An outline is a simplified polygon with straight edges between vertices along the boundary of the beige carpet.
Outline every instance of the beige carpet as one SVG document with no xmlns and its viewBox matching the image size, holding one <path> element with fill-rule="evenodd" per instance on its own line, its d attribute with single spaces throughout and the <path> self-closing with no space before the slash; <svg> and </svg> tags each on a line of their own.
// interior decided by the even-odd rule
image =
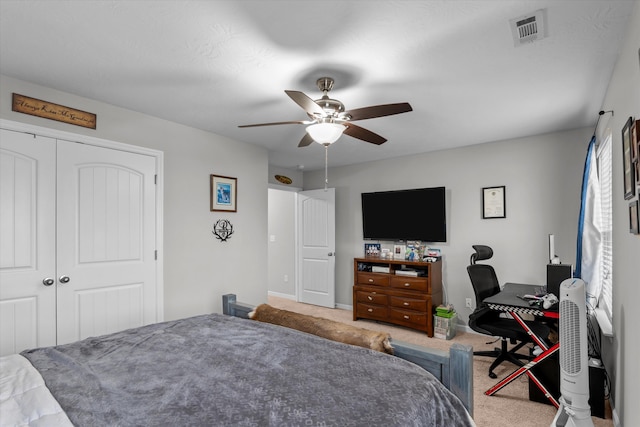
<svg viewBox="0 0 640 427">
<path fill-rule="evenodd" d="M 520 377 L 493 396 L 487 396 L 483 393 L 499 380 L 514 371 L 514 366 L 505 362 L 494 371 L 499 377 L 495 380 L 488 377 L 488 369 L 491 361 L 490 357 L 474 357 L 474 418 L 478 427 L 514 426 L 523 427 L 549 427 L 557 411 L 553 405 L 529 401 L 527 376 Z M 394 339 L 429 347 L 447 350 L 452 343 L 457 342 L 473 346 L 474 350 L 492 349 L 494 344 L 486 344 L 490 337 L 472 333 L 457 333 L 453 339 L 449 340 L 430 338 L 424 333 L 373 321 L 365 320 L 352 321 L 352 311 L 337 309 L 331 309 L 295 302 L 287 299 L 269 296 L 268 304 L 278 308 L 339 321 L 372 330 L 389 332 Z M 613 427 L 613 422 L 609 412 L 606 419 L 592 417 L 595 427 Z"/>
</svg>

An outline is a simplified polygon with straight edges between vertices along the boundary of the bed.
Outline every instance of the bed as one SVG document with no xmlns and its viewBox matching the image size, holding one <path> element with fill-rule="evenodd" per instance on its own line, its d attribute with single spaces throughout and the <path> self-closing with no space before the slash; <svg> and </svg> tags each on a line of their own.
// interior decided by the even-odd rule
<svg viewBox="0 0 640 427">
<path fill-rule="evenodd" d="M 224 295 L 224 314 L 211 314 L 154 324 L 60 346 L 32 349 L 0 359 L 2 374 L 0 382 L 0 425 L 62 426 L 191 426 L 295 426 L 299 425 L 350 426 L 474 426 L 471 416 L 471 348 L 453 345 L 449 354 L 393 341 L 395 356 L 330 340 L 289 328 L 247 319 L 252 307 L 237 302 L 234 295 Z"/>
</svg>

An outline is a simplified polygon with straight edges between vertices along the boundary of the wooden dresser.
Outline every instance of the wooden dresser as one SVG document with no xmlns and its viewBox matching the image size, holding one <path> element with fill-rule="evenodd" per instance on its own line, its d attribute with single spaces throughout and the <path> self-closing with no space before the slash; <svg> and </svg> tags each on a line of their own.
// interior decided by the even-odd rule
<svg viewBox="0 0 640 427">
<path fill-rule="evenodd" d="M 442 261 L 430 262 L 417 262 L 398 260 L 383 259 L 376 257 L 354 258 L 353 315 L 353 319 L 371 319 L 408 327 L 426 332 L 429 337 L 433 337 L 433 315 L 436 307 L 442 303 Z M 403 275 L 396 273 L 403 269 L 410 269 L 419 272 L 417 277 Z"/>
</svg>

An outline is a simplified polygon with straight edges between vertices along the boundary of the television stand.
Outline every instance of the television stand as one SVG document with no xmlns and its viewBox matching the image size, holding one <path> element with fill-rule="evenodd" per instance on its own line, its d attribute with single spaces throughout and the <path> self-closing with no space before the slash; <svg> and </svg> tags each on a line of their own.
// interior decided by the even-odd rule
<svg viewBox="0 0 640 427">
<path fill-rule="evenodd" d="M 354 258 L 353 315 L 353 320 L 364 319 L 376 320 L 406 327 L 426 332 L 429 337 L 433 337 L 433 315 L 436 307 L 442 303 L 442 261 L 430 262 L 421 262 L 385 259 L 377 257 L 367 257 L 363 258 Z M 406 274 L 410 271 L 411 275 Z"/>
</svg>

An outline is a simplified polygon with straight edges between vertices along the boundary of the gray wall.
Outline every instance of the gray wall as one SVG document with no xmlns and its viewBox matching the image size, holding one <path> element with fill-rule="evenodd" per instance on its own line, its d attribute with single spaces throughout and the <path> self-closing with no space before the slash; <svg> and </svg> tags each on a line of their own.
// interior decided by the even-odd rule
<svg viewBox="0 0 640 427">
<path fill-rule="evenodd" d="M 548 258 L 548 234 L 555 234 L 557 253 L 563 262 L 575 263 L 575 241 L 582 171 L 587 146 L 593 129 L 586 129 L 478 145 L 340 168 L 332 168 L 329 172 L 329 185 L 336 188 L 336 300 L 341 305 L 352 305 L 353 257 L 363 256 L 363 246 L 360 196 L 361 192 L 440 186 L 447 188 L 447 243 L 431 245 L 441 249 L 443 254 L 443 279 L 448 301 L 456 306 L 460 320 L 465 323 L 472 309 L 465 308 L 465 298 L 475 298 L 466 271 L 473 244 L 487 244 L 494 249 L 493 265 L 501 282 L 545 284 Z M 506 219 L 481 219 L 481 188 L 506 185 Z M 305 189 L 322 188 L 324 184 L 324 171 L 304 173 Z M 420 221 L 419 208 L 412 219 Z"/>
<path fill-rule="evenodd" d="M 630 116 L 640 120 L 640 2 L 636 2 L 633 13 L 630 19 L 629 32 L 620 50 L 620 56 L 613 73 L 603 105 L 603 110 L 613 110 L 614 114 L 606 124 L 613 137 L 613 252 L 614 256 L 613 269 L 613 317 L 614 339 L 603 339 L 603 354 L 607 370 L 613 381 L 613 398 L 617 412 L 620 416 L 621 425 L 630 426 L 638 425 L 640 418 L 640 406 L 636 403 L 640 394 L 640 366 L 637 361 L 640 350 L 640 341 L 637 327 L 640 323 L 640 311 L 637 306 L 640 301 L 640 236 L 629 234 L 629 203 L 638 199 L 638 194 L 631 200 L 623 200 L 623 183 L 621 130 Z"/>
<path fill-rule="evenodd" d="M 267 269 L 267 152 L 262 148 L 138 113 L 25 82 L 0 75 L 0 118 L 156 149 L 164 152 L 164 313 L 167 320 L 221 310 L 221 294 L 235 291 L 245 302 L 256 304 L 267 301 L 267 285 L 264 279 Z M 18 113 L 11 111 L 11 96 L 14 92 L 97 114 L 97 129 L 93 130 Z M 238 213 L 209 212 L 209 177 L 211 173 L 238 178 Z M 222 243 L 211 232 L 215 221 L 222 218 L 230 219 L 236 233 L 226 242 Z"/>
<path fill-rule="evenodd" d="M 269 188 L 268 193 L 268 232 L 269 236 L 268 253 L 268 290 L 270 294 L 290 298 L 296 295 L 295 282 L 295 229 L 296 192 Z"/>
</svg>

